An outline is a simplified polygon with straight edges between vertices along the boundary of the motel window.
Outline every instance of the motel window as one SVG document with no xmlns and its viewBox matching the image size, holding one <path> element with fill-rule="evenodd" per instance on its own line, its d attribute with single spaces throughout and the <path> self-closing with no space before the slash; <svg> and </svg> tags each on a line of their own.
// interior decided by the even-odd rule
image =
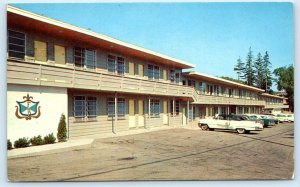
<svg viewBox="0 0 300 187">
<path fill-rule="evenodd" d="M 74 50 L 74 63 L 76 67 L 87 68 L 94 69 L 95 67 L 96 57 L 95 50 L 91 50 L 83 48 L 77 47 L 75 47 Z"/>
<path fill-rule="evenodd" d="M 160 100 L 158 99 L 151 99 L 150 102 L 150 117 L 154 118 L 159 117 L 160 113 Z"/>
<path fill-rule="evenodd" d="M 74 99 L 74 117 L 78 119 L 78 118 L 85 119 L 95 119 L 97 115 L 97 101 L 96 97 L 86 96 L 75 96 Z"/>
<path fill-rule="evenodd" d="M 226 88 L 225 87 L 221 87 L 221 94 L 224 95 L 226 94 Z"/>
<path fill-rule="evenodd" d="M 111 72 L 123 75 L 125 72 L 125 59 L 123 57 L 119 57 L 111 55 L 108 55 L 107 64 L 107 68 L 109 72 Z"/>
<path fill-rule="evenodd" d="M 200 94 L 205 94 L 206 88 L 205 83 L 201 82 L 199 82 L 199 88 Z"/>
<path fill-rule="evenodd" d="M 125 117 L 125 99 L 123 98 L 118 98 L 117 101 L 117 113 L 118 119 L 124 119 Z M 115 99 L 113 98 L 108 98 L 107 101 L 107 114 L 109 118 L 115 117 Z"/>
<path fill-rule="evenodd" d="M 20 32 L 9 30 L 8 31 L 8 55 L 9 57 L 13 57 L 17 58 L 24 59 L 25 55 L 25 34 Z"/>
<path fill-rule="evenodd" d="M 171 82 L 175 82 L 175 70 L 170 70 L 169 77 L 169 78 Z"/>
<path fill-rule="evenodd" d="M 159 66 L 149 65 L 148 66 L 148 79 L 151 80 L 159 80 L 160 75 L 160 71 Z"/>
<path fill-rule="evenodd" d="M 178 100 L 174 100 L 174 106 L 173 104 L 173 100 L 170 100 L 170 108 L 171 116 L 178 116 L 179 114 L 179 109 L 180 101 Z M 174 110 L 174 114 L 173 112 Z"/>
<path fill-rule="evenodd" d="M 228 89 L 228 93 L 229 97 L 233 97 L 233 89 Z"/>
</svg>

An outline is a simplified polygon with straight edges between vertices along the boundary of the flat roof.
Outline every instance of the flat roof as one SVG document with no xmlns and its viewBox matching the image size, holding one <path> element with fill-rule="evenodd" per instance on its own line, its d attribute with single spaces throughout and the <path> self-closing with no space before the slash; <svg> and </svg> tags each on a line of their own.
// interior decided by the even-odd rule
<svg viewBox="0 0 300 187">
<path fill-rule="evenodd" d="M 286 98 L 284 97 L 279 96 L 266 93 L 262 93 L 261 95 L 263 96 L 275 98 L 284 99 Z"/>
<path fill-rule="evenodd" d="M 125 53 L 129 55 L 134 56 L 154 62 L 173 66 L 177 68 L 186 69 L 195 67 L 195 65 L 184 61 L 143 48 L 108 36 L 101 34 L 85 29 L 50 18 L 17 8 L 7 4 L 7 8 L 8 16 L 7 14 L 8 23 L 13 23 L 20 26 L 20 25 L 26 28 L 36 30 L 43 30 L 46 32 L 59 34 L 71 35 L 73 39 L 78 37 L 82 38 L 86 41 L 105 48 L 115 50 L 113 51 Z M 97 41 L 91 41 L 95 39 Z M 47 25 L 45 29 L 45 24 Z M 31 23 L 34 22 L 34 24 Z"/>
<path fill-rule="evenodd" d="M 199 78 L 203 80 L 215 82 L 220 83 L 226 84 L 232 86 L 244 88 L 250 90 L 261 92 L 264 92 L 264 90 L 259 88 L 254 87 L 232 81 L 217 77 L 213 76 L 198 72 L 194 72 L 194 71 L 192 72 L 185 72 L 184 74 L 194 78 L 199 79 Z"/>
</svg>

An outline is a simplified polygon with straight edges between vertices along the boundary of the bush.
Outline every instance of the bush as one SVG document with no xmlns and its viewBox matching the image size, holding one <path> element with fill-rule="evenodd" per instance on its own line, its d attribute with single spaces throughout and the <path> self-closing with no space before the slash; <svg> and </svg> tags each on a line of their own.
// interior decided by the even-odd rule
<svg viewBox="0 0 300 187">
<path fill-rule="evenodd" d="M 29 147 L 30 143 L 31 142 L 27 139 L 29 138 L 22 137 L 24 138 L 20 138 L 14 142 L 14 147 L 17 148 Z"/>
<path fill-rule="evenodd" d="M 12 144 L 9 138 L 7 141 L 7 149 L 10 150 L 12 149 Z"/>
<path fill-rule="evenodd" d="M 67 130 L 66 125 L 65 116 L 66 115 L 62 114 L 60 120 L 57 131 L 58 131 L 57 134 L 57 138 L 59 142 L 63 142 L 66 141 L 67 137 Z"/>
<path fill-rule="evenodd" d="M 36 136 L 38 137 L 34 136 L 34 137 L 30 139 L 30 142 L 32 146 L 43 145 L 44 143 L 43 139 L 42 139 L 41 135 Z"/>
<path fill-rule="evenodd" d="M 44 143 L 47 144 L 51 144 L 55 143 L 56 139 L 53 134 L 53 133 L 50 134 L 44 137 Z"/>
</svg>

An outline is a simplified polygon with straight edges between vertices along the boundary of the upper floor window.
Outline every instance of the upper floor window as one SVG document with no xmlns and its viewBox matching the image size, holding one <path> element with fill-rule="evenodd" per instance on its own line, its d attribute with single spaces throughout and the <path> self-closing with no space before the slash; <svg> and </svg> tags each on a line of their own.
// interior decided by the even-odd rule
<svg viewBox="0 0 300 187">
<path fill-rule="evenodd" d="M 24 59 L 25 55 L 25 34 L 20 32 L 9 30 L 8 31 L 8 55 L 9 57 L 13 57 L 17 58 Z"/>
<path fill-rule="evenodd" d="M 159 66 L 149 65 L 148 66 L 148 78 L 151 80 L 159 80 L 160 75 L 160 71 Z"/>
<path fill-rule="evenodd" d="M 169 77 L 169 78 L 171 82 L 175 82 L 175 70 L 170 70 Z"/>
<path fill-rule="evenodd" d="M 119 57 L 111 55 L 108 55 L 107 64 L 107 68 L 109 72 L 112 72 L 120 74 L 124 74 L 125 72 L 125 59 L 123 57 Z"/>
<path fill-rule="evenodd" d="M 228 93 L 229 97 L 233 97 L 233 89 L 229 88 L 231 89 L 228 89 Z"/>
<path fill-rule="evenodd" d="M 86 48 L 75 47 L 74 50 L 74 63 L 76 67 L 82 67 L 94 69 L 95 67 L 96 55 L 94 50 L 84 49 Z"/>
<path fill-rule="evenodd" d="M 199 82 L 199 90 L 201 94 L 205 94 L 206 88 L 205 83 L 201 82 Z"/>
</svg>

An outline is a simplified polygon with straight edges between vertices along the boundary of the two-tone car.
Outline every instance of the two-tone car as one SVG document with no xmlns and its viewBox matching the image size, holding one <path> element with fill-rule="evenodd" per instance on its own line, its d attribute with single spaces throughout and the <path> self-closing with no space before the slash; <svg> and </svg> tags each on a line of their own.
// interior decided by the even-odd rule
<svg viewBox="0 0 300 187">
<path fill-rule="evenodd" d="M 273 126 L 275 125 L 275 120 L 270 118 L 266 115 L 256 114 L 245 114 L 251 118 L 263 121 L 264 127 Z"/>
<path fill-rule="evenodd" d="M 263 124 L 259 121 L 250 121 L 248 120 L 244 117 L 232 114 L 230 115 L 218 115 L 218 114 L 212 119 L 200 119 L 198 124 L 201 129 L 204 130 L 212 130 L 217 129 L 230 130 L 235 131 L 241 134 L 244 133 L 248 133 L 251 131 L 262 131 L 263 129 Z"/>
</svg>

